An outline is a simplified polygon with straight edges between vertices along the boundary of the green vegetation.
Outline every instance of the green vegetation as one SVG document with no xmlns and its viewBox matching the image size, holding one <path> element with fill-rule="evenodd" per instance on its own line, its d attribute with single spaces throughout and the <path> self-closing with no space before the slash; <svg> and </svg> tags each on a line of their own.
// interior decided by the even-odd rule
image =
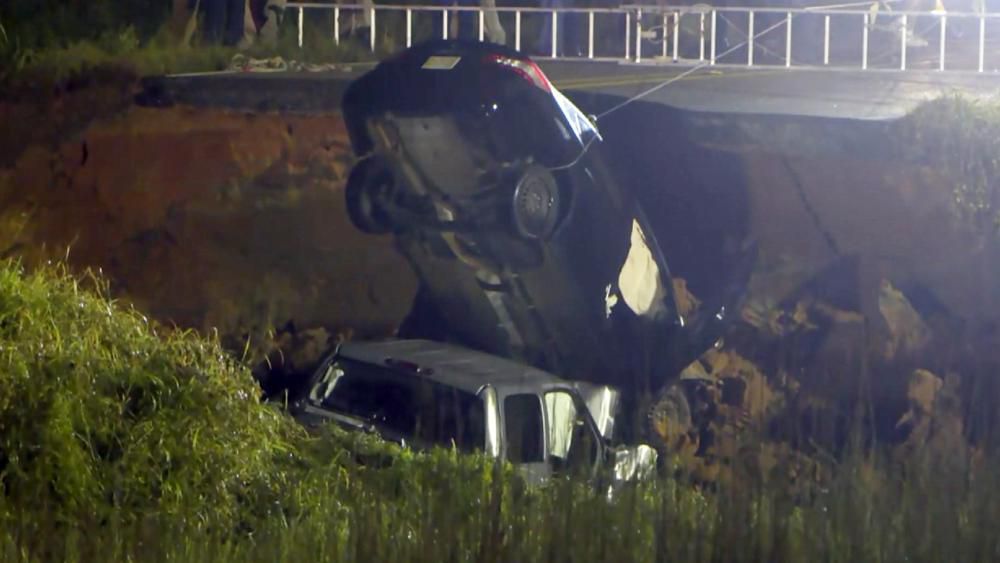
<svg viewBox="0 0 1000 563">
<path fill-rule="evenodd" d="M 698 488 L 672 473 L 642 486 L 622 489 L 610 502 L 604 490 L 576 480 L 559 480 L 542 490 L 526 490 L 505 466 L 443 450 L 418 455 L 365 436 L 327 429 L 310 436 L 274 406 L 260 403 L 250 373 L 212 341 L 189 332 L 167 330 L 108 299 L 105 285 L 96 276 L 72 277 L 59 265 L 26 272 L 17 262 L 0 263 L 0 533 L 0 558 L 5 561 L 273 561 L 277 560 L 358 561 L 407 560 L 436 561 L 611 561 L 992 561 L 1000 544 L 991 526 L 1000 516 L 1000 464 L 985 460 L 969 467 L 954 459 L 921 458 L 898 469 L 876 453 L 846 457 L 822 486 L 803 489 L 749 468 L 730 484 L 711 491 Z"/>
<path fill-rule="evenodd" d="M 36 50 L 21 47 L 18 37 L 0 34 L 0 83 L 42 79 L 56 83 L 103 68 L 119 69 L 141 76 L 188 72 L 215 71 L 227 69 L 238 52 L 236 48 L 210 45 L 184 46 L 166 32 L 148 40 L 140 40 L 133 28 L 126 28 L 119 32 L 106 34 L 94 40 L 86 39 Z M 311 63 L 326 63 L 370 60 L 373 56 L 358 43 L 345 43 L 341 46 L 335 45 L 328 35 L 317 30 L 308 36 L 302 48 L 298 47 L 296 37 L 286 33 L 274 47 L 254 46 L 242 53 L 248 57 L 261 58 L 281 57 L 288 61 L 293 60 Z"/>
<path fill-rule="evenodd" d="M 951 187 L 956 216 L 980 232 L 995 234 L 1000 232 L 1000 189 L 995 180 L 1000 174 L 1000 107 L 993 101 L 980 101 L 964 96 L 956 95 L 925 103 L 899 123 L 896 138 L 900 144 L 899 150 L 903 157 L 937 171 L 944 177 L 954 179 L 955 184 Z"/>
<path fill-rule="evenodd" d="M 172 73 L 224 70 L 229 67 L 238 49 L 201 43 L 196 35 L 187 39 L 183 30 L 172 29 L 164 3 L 145 0 L 132 0 L 128 2 L 93 2 L 67 5 L 59 2 L 13 2 L 0 8 L 0 86 L 31 82 L 57 83 L 108 68 L 126 71 L 138 76 Z M 318 18 L 312 18 L 306 23 L 303 46 L 299 48 L 295 18 L 285 18 L 277 44 L 269 46 L 255 45 L 242 52 L 250 58 L 280 58 L 310 63 L 328 63 L 371 60 L 372 56 L 366 45 L 346 39 L 339 46 L 332 40 L 331 25 L 327 26 Z M 149 4 L 148 10 L 141 10 L 143 4 Z"/>
</svg>

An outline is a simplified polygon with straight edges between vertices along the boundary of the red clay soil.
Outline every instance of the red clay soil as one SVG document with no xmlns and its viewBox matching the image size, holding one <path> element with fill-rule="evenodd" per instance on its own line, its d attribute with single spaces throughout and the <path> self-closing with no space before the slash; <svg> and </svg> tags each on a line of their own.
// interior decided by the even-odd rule
<svg viewBox="0 0 1000 563">
<path fill-rule="evenodd" d="M 187 108 L 149 109 L 135 107 L 96 120 L 58 143 L 26 142 L 13 164 L 0 169 L 0 255 L 17 255 L 29 261 L 67 256 L 72 266 L 100 268 L 110 279 L 115 292 L 158 320 L 207 331 L 215 329 L 234 346 L 250 335 L 261 345 L 268 329 L 292 321 L 298 328 L 324 327 L 332 332 L 349 327 L 360 335 L 389 335 L 409 308 L 416 281 L 388 238 L 371 237 L 357 232 L 347 220 L 341 191 L 352 159 L 342 119 L 336 114 L 300 116 L 238 113 Z M 0 110 L 6 116 L 19 114 L 18 107 L 8 105 Z"/>
</svg>

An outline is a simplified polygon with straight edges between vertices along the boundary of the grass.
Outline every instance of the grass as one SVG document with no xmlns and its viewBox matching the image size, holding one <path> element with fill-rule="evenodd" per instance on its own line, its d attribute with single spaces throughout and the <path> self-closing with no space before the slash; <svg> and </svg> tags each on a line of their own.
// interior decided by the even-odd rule
<svg viewBox="0 0 1000 563">
<path fill-rule="evenodd" d="M 306 24 L 304 44 L 299 47 L 295 27 L 286 25 L 274 46 L 255 45 L 244 51 L 231 47 L 201 44 L 187 45 L 165 28 L 150 38 L 140 38 L 133 27 L 104 32 L 96 38 L 84 38 L 32 48 L 23 46 L 15 32 L 6 30 L 0 21 L 0 84 L 13 89 L 24 83 L 40 82 L 58 84 L 101 69 L 113 68 L 131 73 L 138 77 L 164 74 L 223 70 L 228 68 L 234 56 L 241 52 L 249 57 L 260 58 L 278 57 L 310 63 L 358 62 L 375 59 L 366 46 L 350 39 L 335 45 L 328 30 L 315 23 Z"/>
<path fill-rule="evenodd" d="M 446 450 L 417 454 L 365 436 L 328 428 L 309 435 L 274 406 L 261 403 L 249 372 L 215 342 L 190 332 L 165 329 L 109 299 L 104 283 L 96 276 L 72 276 L 61 266 L 46 266 L 28 273 L 18 262 L 0 262 L 0 558 L 5 561 L 266 561 L 304 559 L 323 561 L 859 561 L 995 561 L 1000 543 L 991 526 L 1000 516 L 1000 463 L 990 458 L 971 466 L 923 454 L 901 466 L 879 450 L 853 450 L 837 462 L 832 478 L 809 490 L 791 488 L 787 479 L 760 474 L 753 462 L 734 470 L 740 477 L 715 489 L 697 488 L 677 473 L 665 473 L 651 483 L 625 488 L 610 500 L 603 489 L 574 479 L 558 479 L 543 489 L 525 489 L 509 467 Z"/>
<path fill-rule="evenodd" d="M 943 177 L 953 179 L 954 184 L 950 186 L 956 218 L 982 234 L 995 235 L 1000 232 L 1000 192 L 994 179 L 1000 174 L 1000 113 L 1000 107 L 992 100 L 981 101 L 962 96 L 954 95 L 922 104 L 910 115 L 896 124 L 894 132 L 898 143 L 896 150 L 903 159 L 939 171 Z"/>
</svg>

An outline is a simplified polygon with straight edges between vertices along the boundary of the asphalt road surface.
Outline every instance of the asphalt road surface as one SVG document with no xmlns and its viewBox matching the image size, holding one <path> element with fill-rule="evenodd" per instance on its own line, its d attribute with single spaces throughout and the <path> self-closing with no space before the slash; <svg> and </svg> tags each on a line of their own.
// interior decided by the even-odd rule
<svg viewBox="0 0 1000 563">
<path fill-rule="evenodd" d="M 542 61 L 542 66 L 554 84 L 583 106 L 586 111 L 598 113 L 653 87 L 672 81 L 644 98 L 648 101 L 690 111 L 768 115 L 792 115 L 871 120 L 891 119 L 903 116 L 924 101 L 956 93 L 978 98 L 996 96 L 1000 91 L 1000 73 L 959 73 L 918 70 L 903 72 L 888 70 L 853 71 L 774 67 L 706 66 L 693 71 L 691 64 L 576 61 Z M 273 110 L 310 112 L 337 110 L 344 90 L 351 80 L 370 68 L 370 64 L 343 65 L 339 70 L 319 72 L 224 72 L 167 76 L 147 80 L 140 102 L 151 105 L 173 103 L 262 111 Z"/>
</svg>

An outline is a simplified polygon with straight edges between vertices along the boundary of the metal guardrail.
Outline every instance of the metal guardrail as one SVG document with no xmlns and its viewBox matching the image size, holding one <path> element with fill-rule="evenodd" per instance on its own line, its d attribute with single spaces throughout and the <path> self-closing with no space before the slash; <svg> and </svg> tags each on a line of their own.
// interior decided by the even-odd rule
<svg viewBox="0 0 1000 563">
<path fill-rule="evenodd" d="M 364 4 L 334 4 L 310 2 L 289 2 L 286 8 L 297 11 L 299 45 L 303 46 L 306 14 L 313 11 L 333 11 L 333 42 L 341 42 L 341 15 L 363 16 L 369 29 L 369 46 L 374 53 L 377 46 L 377 31 L 384 16 L 394 13 L 405 22 L 399 31 L 398 45 L 408 47 L 414 43 L 414 15 L 430 13 L 440 18 L 442 38 L 449 38 L 450 18 L 461 12 L 474 12 L 478 21 L 476 29 L 480 42 L 486 39 L 486 13 L 511 14 L 514 21 L 513 48 L 522 50 L 524 35 L 522 21 L 526 15 L 544 16 L 551 31 L 549 51 L 541 54 L 541 58 L 631 61 L 757 67 L 782 67 L 905 71 L 912 68 L 911 50 L 919 50 L 918 64 L 941 71 L 987 72 L 987 62 L 1000 66 L 1000 60 L 987 61 L 987 28 L 997 28 L 990 38 L 1000 40 L 1000 13 L 890 10 L 886 11 L 842 7 L 816 8 L 668 6 L 634 4 L 611 8 L 568 7 L 558 8 Z M 567 54 L 560 51 L 560 19 L 564 13 L 587 17 L 586 46 L 578 45 Z M 598 55 L 595 46 L 599 33 L 612 33 L 624 42 L 613 56 Z M 656 55 L 649 56 L 649 49 L 656 47 Z M 923 39 L 929 30 L 931 40 Z M 735 34 L 736 42 L 728 41 Z"/>
<path fill-rule="evenodd" d="M 717 54 L 720 20 L 725 19 L 730 26 L 734 19 L 742 20 L 735 25 L 745 39 L 735 51 L 744 51 L 746 66 L 793 66 L 864 70 L 872 69 L 872 33 L 897 36 L 895 47 L 880 49 L 880 58 L 893 60 L 894 66 L 882 65 L 879 70 L 908 70 L 908 53 L 915 48 L 926 50 L 932 43 L 914 33 L 917 22 L 924 24 L 922 32 L 932 31 L 936 43 L 935 64 L 937 71 L 958 70 L 982 72 L 986 70 L 987 21 L 1000 25 L 1000 13 L 981 13 L 899 10 L 884 12 L 869 10 L 834 8 L 731 7 L 700 9 L 693 7 L 666 7 L 630 5 L 625 7 L 636 12 L 637 38 L 642 36 L 642 26 L 648 15 L 662 18 L 661 29 L 672 29 L 673 49 L 668 49 L 666 32 L 662 34 L 662 57 L 678 62 L 679 24 L 685 17 L 698 19 L 699 60 L 715 65 L 722 56 Z M 822 40 L 817 42 L 807 41 L 804 49 L 815 49 L 816 62 L 795 64 L 794 22 L 807 19 L 821 27 Z M 764 36 L 779 37 L 784 52 L 771 57 L 771 62 L 762 64 L 755 61 L 755 53 L 760 52 L 756 45 Z M 969 37 L 954 37 L 949 34 L 949 23 L 974 24 L 974 44 L 968 41 Z M 854 40 L 856 49 L 845 49 L 858 57 L 854 60 L 832 61 L 833 48 L 849 46 Z M 948 64 L 949 42 L 962 48 L 951 60 L 957 63 L 974 61 L 976 66 L 956 67 Z M 841 31 L 847 31 L 838 40 L 831 32 L 831 22 L 840 22 Z M 635 60 L 642 61 L 643 41 L 636 41 Z M 767 18 L 772 23 L 766 27 L 757 25 L 758 20 Z M 704 44 L 709 44 L 709 55 L 705 54 Z"/>
<path fill-rule="evenodd" d="M 550 18 L 551 28 L 551 50 L 548 58 L 631 59 L 630 45 L 634 10 L 623 8 L 560 8 L 502 7 L 490 8 L 463 6 L 421 5 L 391 5 L 333 4 L 309 2 L 288 2 L 287 8 L 297 12 L 299 47 L 304 45 L 305 14 L 309 11 L 333 11 L 333 40 L 339 45 L 341 38 L 341 15 L 346 14 L 366 17 L 370 30 L 369 36 L 370 48 L 374 53 L 377 45 L 376 38 L 380 16 L 390 13 L 405 15 L 405 41 L 399 42 L 406 47 L 412 46 L 414 37 L 414 15 L 424 13 L 440 14 L 442 38 L 449 38 L 450 20 L 454 13 L 473 12 L 477 14 L 477 33 L 480 41 L 485 40 L 485 19 L 487 11 L 501 14 L 512 14 L 514 19 L 514 49 L 523 50 L 523 19 L 526 14 L 543 14 Z M 559 53 L 560 37 L 559 22 L 561 14 L 586 14 L 588 22 L 587 53 L 582 56 L 564 56 Z M 622 55 L 617 57 L 602 57 L 597 55 L 595 45 L 598 29 L 598 16 L 615 15 L 625 18 L 621 31 L 625 36 Z"/>
</svg>

